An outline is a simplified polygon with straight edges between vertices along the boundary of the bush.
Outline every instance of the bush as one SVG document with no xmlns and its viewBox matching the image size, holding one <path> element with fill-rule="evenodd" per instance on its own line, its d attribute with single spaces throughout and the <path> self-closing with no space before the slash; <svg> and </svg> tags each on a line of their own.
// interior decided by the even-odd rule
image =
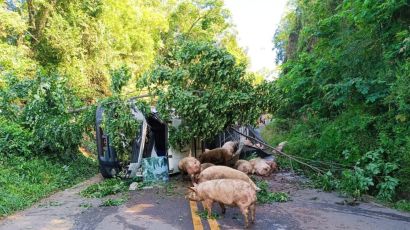
<svg viewBox="0 0 410 230">
<path fill-rule="evenodd" d="M 289 120 L 276 119 L 270 124 L 266 128 L 261 134 L 274 145 L 282 141 L 287 140 L 289 144 L 285 147 L 285 151 L 299 157 L 303 157 L 306 162 L 328 172 L 323 175 L 318 177 L 312 174 L 316 180 L 317 185 L 327 191 L 338 189 L 349 195 L 358 197 L 366 193 L 377 196 L 379 199 L 390 201 L 395 197 L 396 191 L 402 178 L 406 180 L 406 177 L 397 173 L 404 170 L 400 166 L 404 164 L 393 157 L 391 153 L 395 153 L 395 149 L 387 150 L 382 148 L 372 149 L 379 144 L 375 136 L 378 134 L 370 131 L 375 122 L 373 118 L 365 114 L 361 114 L 358 110 L 353 110 L 342 114 L 332 121 L 310 117 L 305 120 Z M 308 169 L 303 166 L 294 162 L 292 165 L 293 169 Z M 286 159 L 278 158 L 281 163 L 290 166 Z M 400 159 L 405 159 L 405 154 L 397 158 Z"/>
<path fill-rule="evenodd" d="M 61 157 L 66 157 L 78 153 L 78 148 L 83 138 L 84 129 L 76 118 L 66 115 L 56 115 L 42 118 L 41 120 L 37 120 L 30 128 L 32 128 L 35 140 L 39 147 L 41 152 L 50 154 L 51 155 L 58 155 Z"/>
<path fill-rule="evenodd" d="M 34 146 L 33 137 L 29 132 L 22 127 L 16 123 L 8 120 L 0 116 L 0 156 L 8 156 L 12 155 L 19 156 L 29 156 Z"/>
</svg>

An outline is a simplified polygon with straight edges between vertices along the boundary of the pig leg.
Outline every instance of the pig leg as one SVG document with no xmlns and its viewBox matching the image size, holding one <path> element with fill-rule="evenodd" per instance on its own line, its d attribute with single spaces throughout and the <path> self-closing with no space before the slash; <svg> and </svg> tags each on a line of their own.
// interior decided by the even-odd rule
<svg viewBox="0 0 410 230">
<path fill-rule="evenodd" d="M 191 175 L 191 180 L 192 184 L 198 183 L 197 182 L 198 178 L 198 174 L 193 174 L 195 175 Z"/>
<path fill-rule="evenodd" d="M 245 221 L 245 228 L 248 228 L 249 227 L 248 216 L 248 207 L 242 206 L 240 206 L 240 209 L 244 217 Z"/>
<path fill-rule="evenodd" d="M 250 206 L 250 208 L 251 222 L 253 223 L 255 222 L 255 218 L 256 214 L 255 215 L 256 207 L 254 203 Z"/>
<path fill-rule="evenodd" d="M 226 210 L 226 209 L 224 204 L 219 202 L 219 204 L 222 210 L 222 214 L 225 214 Z"/>
<path fill-rule="evenodd" d="M 204 199 L 203 205 L 204 203 L 204 208 L 207 210 L 208 218 L 211 218 L 211 214 L 212 214 L 211 210 L 212 208 L 213 200 L 209 199 L 205 200 Z"/>
</svg>

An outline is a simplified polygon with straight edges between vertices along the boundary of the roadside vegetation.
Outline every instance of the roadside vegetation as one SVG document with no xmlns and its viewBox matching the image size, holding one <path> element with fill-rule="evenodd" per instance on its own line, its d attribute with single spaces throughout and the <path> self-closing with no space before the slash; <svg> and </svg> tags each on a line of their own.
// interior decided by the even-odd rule
<svg viewBox="0 0 410 230">
<path fill-rule="evenodd" d="M 263 204 L 277 202 L 286 202 L 290 200 L 290 199 L 288 194 L 284 192 L 271 192 L 267 181 L 263 179 L 254 179 L 256 182 L 257 187 L 258 187 L 262 190 L 257 193 L 257 199 L 258 203 Z"/>
<path fill-rule="evenodd" d="M 274 106 L 270 108 L 273 115 L 272 121 L 262 134 L 273 146 L 284 140 L 288 141 L 285 151 L 323 170 L 318 176 L 316 171 L 312 176 L 317 178 L 318 185 L 327 190 L 337 190 L 354 197 L 359 197 L 364 194 L 370 194 L 383 201 L 392 202 L 402 199 L 410 199 L 410 92 L 408 88 L 410 81 L 410 31 L 408 26 L 410 22 L 409 7 L 408 1 L 339 1 L 328 0 L 324 1 L 292 1 L 289 12 L 283 19 L 274 39 L 275 45 L 282 71 L 278 80 L 273 83 L 273 93 L 270 99 L 275 101 Z M 282 165 L 311 172 L 304 166 L 282 159 Z M 403 207 L 406 202 L 400 201 L 395 207 Z"/>
<path fill-rule="evenodd" d="M 33 157 L 28 157 L 12 156 L 0 158 L 0 197 L 0 216 L 6 216 L 14 212 L 25 208 L 32 205 L 40 199 L 46 197 L 56 191 L 70 187 L 97 173 L 96 163 L 92 160 L 80 155 L 70 160 L 61 160 L 43 156 Z"/>
</svg>

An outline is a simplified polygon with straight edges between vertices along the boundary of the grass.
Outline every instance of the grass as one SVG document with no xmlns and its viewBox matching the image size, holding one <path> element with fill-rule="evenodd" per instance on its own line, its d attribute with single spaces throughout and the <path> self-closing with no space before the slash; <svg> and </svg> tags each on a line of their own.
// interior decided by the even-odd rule
<svg viewBox="0 0 410 230">
<path fill-rule="evenodd" d="M 177 186 L 173 183 L 172 182 L 168 182 L 168 183 L 165 187 L 165 192 L 167 196 L 172 196 L 177 194 L 175 190 Z"/>
<path fill-rule="evenodd" d="M 410 201 L 406 200 L 401 200 L 397 202 L 392 206 L 396 209 L 407 212 L 410 212 Z"/>
<path fill-rule="evenodd" d="M 287 193 L 281 192 L 271 192 L 269 189 L 269 184 L 264 180 L 257 180 L 256 183 L 256 185 L 262 190 L 257 193 L 257 199 L 258 203 L 264 204 L 268 203 L 279 202 L 285 202 L 289 201 L 289 197 Z"/>
<path fill-rule="evenodd" d="M 198 216 L 202 218 L 203 219 L 208 219 L 208 214 L 207 210 L 202 210 L 204 211 L 198 211 L 196 212 Z M 220 217 L 220 215 L 216 213 L 212 212 L 210 218 L 211 219 L 219 219 Z"/>
<path fill-rule="evenodd" d="M 90 203 L 81 203 L 79 206 L 79 207 L 87 209 L 90 208 L 91 208 L 94 206 Z"/>
<path fill-rule="evenodd" d="M 91 185 L 82 191 L 80 193 L 81 196 L 89 198 L 100 198 L 104 197 L 108 195 L 113 195 L 122 192 L 126 191 L 128 187 L 127 181 L 123 181 L 119 178 L 113 178 L 111 179 L 107 179 L 99 183 Z"/>
<path fill-rule="evenodd" d="M 125 198 L 110 198 L 106 200 L 99 206 L 102 206 L 107 207 L 112 206 L 119 206 L 125 203 L 128 200 Z"/>
<path fill-rule="evenodd" d="M 43 156 L 28 158 L 10 155 L 12 156 L 0 158 L 0 216 L 6 216 L 28 207 L 43 198 L 59 190 L 67 188 L 76 184 L 96 174 L 98 169 L 94 161 L 80 155 L 76 156 L 76 159 L 65 161 L 48 158 Z"/>
<path fill-rule="evenodd" d="M 130 180 L 123 180 L 120 178 L 113 178 L 107 179 L 96 184 L 91 185 L 79 193 L 81 196 L 89 198 L 102 198 L 110 195 L 114 195 L 119 193 L 123 194 L 121 198 L 109 198 L 103 201 L 100 206 L 102 207 L 119 206 L 123 204 L 128 200 L 128 196 L 124 193 L 128 190 L 129 185 L 134 181 Z M 137 186 L 144 183 L 140 182 Z"/>
</svg>

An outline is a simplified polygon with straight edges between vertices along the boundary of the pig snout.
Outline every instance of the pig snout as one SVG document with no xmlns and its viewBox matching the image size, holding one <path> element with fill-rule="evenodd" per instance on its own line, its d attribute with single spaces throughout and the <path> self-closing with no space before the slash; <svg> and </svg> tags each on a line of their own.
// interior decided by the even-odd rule
<svg viewBox="0 0 410 230">
<path fill-rule="evenodd" d="M 193 201 L 200 201 L 200 200 L 196 193 L 192 191 L 191 191 L 185 196 L 185 200 L 186 199 Z"/>
<path fill-rule="evenodd" d="M 186 168 L 187 169 L 187 173 L 190 175 L 200 173 L 201 169 L 201 165 L 200 165 L 199 161 L 192 161 L 194 162 L 189 162 Z"/>
<path fill-rule="evenodd" d="M 271 169 L 269 166 L 265 166 L 261 167 L 258 171 L 258 174 L 262 176 L 269 176 Z"/>
</svg>

